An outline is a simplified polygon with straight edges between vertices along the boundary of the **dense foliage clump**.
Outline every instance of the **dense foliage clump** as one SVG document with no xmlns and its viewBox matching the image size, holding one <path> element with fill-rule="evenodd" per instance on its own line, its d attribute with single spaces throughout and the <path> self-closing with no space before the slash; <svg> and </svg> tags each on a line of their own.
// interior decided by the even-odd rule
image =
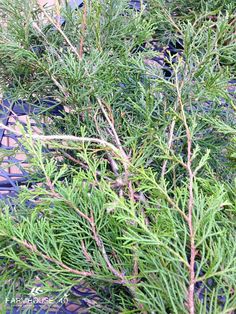
<svg viewBox="0 0 236 314">
<path fill-rule="evenodd" d="M 42 106 L 40 115 L 33 119 L 40 124 L 43 115 L 45 122 L 41 135 L 34 135 L 29 128 L 21 128 L 22 144 L 27 151 L 30 186 L 23 187 L 11 206 L 3 204 L 0 216 L 0 301 L 17 293 L 27 294 L 35 284 L 35 278 L 41 282 L 43 295 L 69 292 L 72 287 L 82 281 L 94 289 L 102 300 L 90 308 L 93 313 L 233 313 L 236 308 L 235 291 L 236 287 L 235 176 L 235 77 L 235 6 L 232 1 L 178 1 L 152 0 L 141 3 L 140 10 L 133 9 L 126 0 L 86 1 L 81 9 L 73 10 L 68 6 L 42 7 L 32 0 L 0 0 L 1 19 L 0 40 L 0 82 L 2 92 L 14 99 L 24 99 L 33 104 L 40 99 L 55 98 L 66 110 L 59 116 L 54 116 Z M 64 22 L 58 23 L 58 15 L 63 16 Z M 156 59 L 163 61 L 161 66 Z"/>
</svg>

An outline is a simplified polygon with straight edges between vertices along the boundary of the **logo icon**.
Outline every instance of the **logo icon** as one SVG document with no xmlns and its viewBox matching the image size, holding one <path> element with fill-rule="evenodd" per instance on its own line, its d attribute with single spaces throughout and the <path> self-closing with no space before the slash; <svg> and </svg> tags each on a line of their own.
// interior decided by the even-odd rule
<svg viewBox="0 0 236 314">
<path fill-rule="evenodd" d="M 43 291 L 41 288 L 41 287 L 33 287 L 30 293 L 30 295 L 34 297 L 44 292 Z"/>
</svg>

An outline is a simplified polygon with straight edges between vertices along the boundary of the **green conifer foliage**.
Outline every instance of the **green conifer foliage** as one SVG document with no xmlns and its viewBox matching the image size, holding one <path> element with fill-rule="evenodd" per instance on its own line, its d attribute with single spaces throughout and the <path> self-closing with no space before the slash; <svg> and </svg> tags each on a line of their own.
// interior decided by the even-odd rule
<svg viewBox="0 0 236 314">
<path fill-rule="evenodd" d="M 0 218 L 0 303 L 4 305 L 6 299 L 18 294 L 27 295 L 34 286 L 36 277 L 40 279 L 43 295 L 69 292 L 74 285 L 83 282 L 95 290 L 102 300 L 91 307 L 91 313 L 234 313 L 236 306 L 235 292 L 236 288 L 235 171 L 235 112 L 236 106 L 232 80 L 235 76 L 235 4 L 231 1 L 172 1 L 152 0 L 142 4 L 140 12 L 130 9 L 126 0 L 86 0 L 82 9 L 72 11 L 68 6 L 59 8 L 66 21 L 62 27 L 57 22 L 54 9 L 41 7 L 34 0 L 0 0 L 0 89 L 15 99 L 25 99 L 30 102 L 47 97 L 53 97 L 67 109 L 64 117 L 53 116 L 42 107 L 42 114 L 51 119 L 37 136 L 28 125 L 27 131 L 19 126 L 23 146 L 27 149 L 32 188 L 22 187 L 14 205 L 14 212 L 2 202 Z M 164 47 L 170 42 L 183 41 L 183 54 L 169 56 L 168 63 L 174 73 L 171 79 L 165 78 L 162 68 L 150 59 L 163 53 L 148 48 L 153 39 Z M 33 118 L 40 122 L 42 116 Z M 2 149 L 1 158 L 7 153 Z M 140 48 L 146 42 L 146 48 Z"/>
</svg>

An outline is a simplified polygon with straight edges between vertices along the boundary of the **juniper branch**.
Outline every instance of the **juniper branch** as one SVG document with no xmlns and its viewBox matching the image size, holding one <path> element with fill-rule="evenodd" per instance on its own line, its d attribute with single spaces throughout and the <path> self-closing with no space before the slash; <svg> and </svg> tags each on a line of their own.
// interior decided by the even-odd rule
<svg viewBox="0 0 236 314">
<path fill-rule="evenodd" d="M 192 215 L 193 217 L 194 199 L 193 189 L 194 179 L 194 173 L 192 169 L 192 142 L 191 133 L 187 121 L 185 113 L 184 105 L 182 99 L 181 92 L 181 88 L 179 84 L 178 74 L 176 73 L 175 77 L 176 81 L 176 87 L 178 98 L 184 125 L 185 126 L 187 141 L 187 161 L 186 165 L 189 177 L 189 186 L 188 191 L 189 189 L 188 212 L 188 218 L 187 220 L 189 229 L 190 237 L 190 260 L 189 271 L 190 281 L 188 293 L 188 306 L 190 314 L 194 314 L 195 312 L 194 296 L 195 278 L 195 274 L 194 267 L 196 254 L 195 241 L 195 236 L 193 224 L 193 220 Z"/>
<path fill-rule="evenodd" d="M 20 240 L 15 237 L 13 237 L 13 240 L 19 244 L 23 246 L 32 252 L 36 254 L 44 259 L 53 263 L 65 270 L 76 275 L 86 277 L 91 277 L 95 275 L 93 272 L 81 271 L 76 270 L 71 268 L 62 262 L 43 253 L 39 251 L 35 245 L 31 244 L 25 240 Z"/>
<path fill-rule="evenodd" d="M 58 24 L 53 19 L 47 12 L 41 3 L 38 0 L 38 5 L 40 9 L 43 13 L 47 19 L 60 33 L 73 52 L 77 57 L 80 62 L 81 58 L 80 55 L 77 50 L 74 46 L 70 40 L 66 35 Z"/>
</svg>

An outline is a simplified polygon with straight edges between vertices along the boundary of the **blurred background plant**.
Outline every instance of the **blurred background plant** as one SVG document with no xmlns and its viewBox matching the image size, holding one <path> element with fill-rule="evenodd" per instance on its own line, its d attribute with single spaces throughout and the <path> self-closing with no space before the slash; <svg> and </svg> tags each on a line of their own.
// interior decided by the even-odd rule
<svg viewBox="0 0 236 314">
<path fill-rule="evenodd" d="M 20 98 L 32 103 L 40 99 L 52 97 L 65 109 L 62 116 L 53 116 L 42 107 L 42 112 L 52 121 L 43 126 L 42 135 L 34 135 L 29 128 L 19 128 L 27 155 L 33 188 L 22 187 L 13 207 L 2 204 L 0 219 L 0 246 L 1 284 L 0 297 L 3 301 L 16 293 L 27 294 L 34 285 L 34 277 L 40 278 L 43 294 L 68 292 L 82 280 L 95 290 L 101 298 L 101 305 L 95 304 L 90 310 L 95 313 L 231 313 L 236 309 L 235 186 L 235 6 L 232 1 L 166 1 L 152 0 L 134 8 L 126 0 L 84 1 L 83 7 L 72 11 L 69 6 L 58 6 L 60 15 L 66 22 L 58 23 L 56 8 L 44 8 L 34 1 L 0 0 L 2 22 L 0 32 L 0 82 L 3 93 L 16 100 Z M 159 57 L 168 69 L 168 76 L 157 61 Z M 2 148 L 1 155 L 7 154 Z"/>
</svg>

